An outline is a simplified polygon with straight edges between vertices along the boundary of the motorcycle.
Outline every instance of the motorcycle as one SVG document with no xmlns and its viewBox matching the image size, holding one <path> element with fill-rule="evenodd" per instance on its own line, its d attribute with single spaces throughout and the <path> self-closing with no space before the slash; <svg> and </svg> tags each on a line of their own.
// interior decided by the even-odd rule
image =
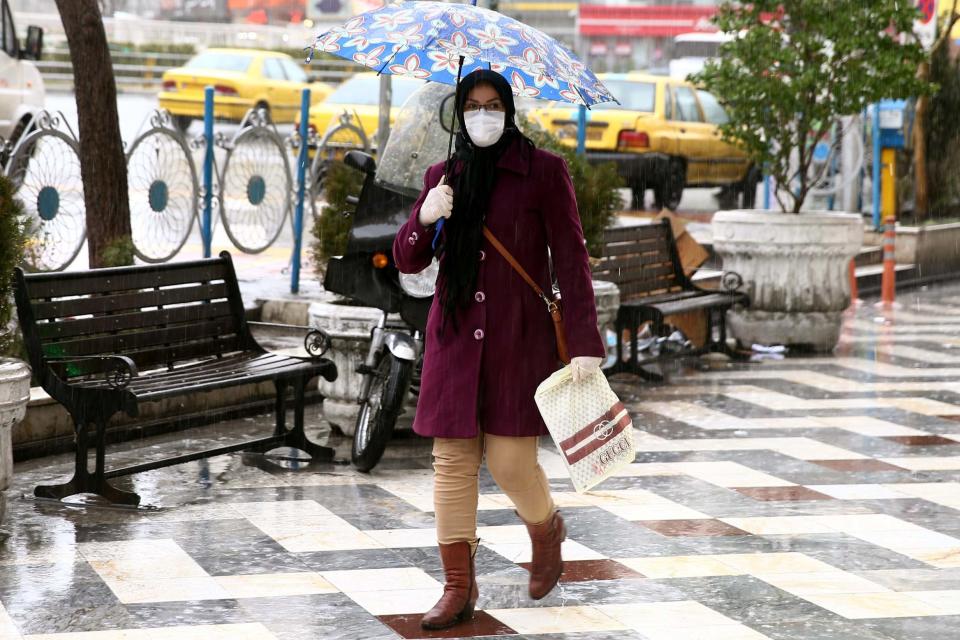
<svg viewBox="0 0 960 640">
<path fill-rule="evenodd" d="M 353 149 L 345 154 L 344 163 L 365 175 L 359 196 L 347 199 L 356 207 L 344 257 L 329 259 L 324 284 L 325 290 L 343 295 L 359 304 L 379 309 L 382 313 L 371 333 L 370 346 L 363 363 L 357 368 L 362 380 L 357 400 L 360 407 L 351 452 L 353 464 L 362 471 L 368 471 L 379 463 L 398 418 L 402 413 L 408 393 L 418 397 L 426 326 L 439 266 L 436 258 L 423 273 L 399 274 L 392 257 L 393 241 L 397 231 L 406 221 L 422 185 L 422 177 L 428 166 L 445 158 L 451 128 L 453 92 L 451 87 L 428 82 L 406 101 L 400 111 L 378 164 L 370 154 Z"/>
</svg>

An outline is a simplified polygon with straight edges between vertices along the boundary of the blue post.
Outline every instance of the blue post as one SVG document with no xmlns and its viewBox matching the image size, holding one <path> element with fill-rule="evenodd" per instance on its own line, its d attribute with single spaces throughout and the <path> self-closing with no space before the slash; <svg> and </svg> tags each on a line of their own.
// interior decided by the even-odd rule
<svg viewBox="0 0 960 640">
<path fill-rule="evenodd" d="M 204 97 L 204 133 L 206 145 L 203 168 L 203 176 L 204 198 L 201 225 L 201 232 L 203 247 L 203 258 L 211 258 L 212 232 L 213 169 L 214 159 L 214 141 L 213 130 L 214 108 L 214 88 L 206 85 Z"/>
<path fill-rule="evenodd" d="M 308 161 L 308 147 L 307 142 L 308 134 L 310 99 L 311 92 L 309 88 L 304 88 L 301 95 L 300 122 L 299 128 L 300 144 L 297 165 L 297 185 L 296 204 L 293 223 L 294 241 L 291 274 L 291 293 L 298 294 L 300 273 L 304 206 L 306 177 Z"/>
<path fill-rule="evenodd" d="M 764 176 L 763 202 L 763 206 L 765 210 L 769 210 L 771 207 L 771 177 L 769 174 Z"/>
<path fill-rule="evenodd" d="M 872 129 L 871 133 L 873 146 L 872 187 L 872 220 L 875 229 L 880 229 L 881 222 L 880 215 L 880 195 L 881 167 L 882 163 L 881 158 L 880 124 L 880 106 L 878 102 L 873 107 Z"/>
<path fill-rule="evenodd" d="M 586 130 L 587 126 L 587 111 L 585 105 L 580 105 L 578 109 L 577 149 L 577 155 L 585 155 Z"/>
</svg>

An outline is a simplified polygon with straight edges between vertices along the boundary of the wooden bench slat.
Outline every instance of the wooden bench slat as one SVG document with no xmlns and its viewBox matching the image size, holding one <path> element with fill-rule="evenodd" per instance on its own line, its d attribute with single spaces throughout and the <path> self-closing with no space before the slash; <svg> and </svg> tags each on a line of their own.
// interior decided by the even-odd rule
<svg viewBox="0 0 960 640">
<path fill-rule="evenodd" d="M 124 354 L 128 352 L 163 345 L 169 346 L 191 342 L 201 339 L 220 336 L 235 335 L 237 328 L 234 318 L 226 317 L 207 322 L 180 324 L 161 329 L 148 329 L 99 337 L 58 342 L 49 342 L 44 345 L 45 356 L 61 357 Z"/>
<path fill-rule="evenodd" d="M 719 293 L 707 294 L 688 299 L 662 302 L 652 305 L 660 311 L 664 316 L 668 316 L 708 308 L 719 308 L 732 306 L 743 298 L 743 294 L 727 293 Z"/>
<path fill-rule="evenodd" d="M 227 354 L 239 352 L 243 348 L 237 335 L 223 338 L 219 337 L 175 346 L 119 352 L 134 361 L 139 369 L 148 370 L 152 367 L 200 358 L 209 358 L 214 357 L 218 354 Z M 51 363 L 50 367 L 63 377 L 68 378 L 88 376 L 102 371 L 102 366 L 95 361 L 88 362 L 79 361 L 67 364 L 61 363 Z"/>
<path fill-rule="evenodd" d="M 651 238 L 658 238 L 663 236 L 662 225 L 658 223 L 645 224 L 610 228 L 605 230 L 603 236 L 604 243 L 624 241 L 636 241 Z"/>
<path fill-rule="evenodd" d="M 71 296 L 125 292 L 169 286 L 198 283 L 207 283 L 225 279 L 228 274 L 227 264 L 221 260 L 212 260 L 204 263 L 191 263 L 164 265 L 168 268 L 154 268 L 132 267 L 78 273 L 85 274 L 85 279 L 80 277 L 57 279 L 31 277 L 28 284 L 28 295 L 32 300 L 58 298 Z"/>
<path fill-rule="evenodd" d="M 669 255 L 669 247 L 665 239 L 661 238 L 657 238 L 649 239 L 638 242 L 626 242 L 607 245 L 604 248 L 604 259 L 615 256 L 649 252 L 654 251 L 660 252 L 665 255 Z"/>
<path fill-rule="evenodd" d="M 40 320 L 121 311 L 125 311 L 193 302 L 208 301 L 228 298 L 227 284 L 222 283 L 178 287 L 129 293 L 101 295 L 92 294 L 87 297 L 70 298 L 49 302 L 35 302 L 33 306 L 35 319 Z"/>
<path fill-rule="evenodd" d="M 187 323 L 231 316 L 231 305 L 227 302 L 214 302 L 172 307 L 159 310 L 84 318 L 73 320 L 61 320 L 54 323 L 37 323 L 37 330 L 42 340 L 71 337 L 160 326 L 176 323 Z"/>
</svg>

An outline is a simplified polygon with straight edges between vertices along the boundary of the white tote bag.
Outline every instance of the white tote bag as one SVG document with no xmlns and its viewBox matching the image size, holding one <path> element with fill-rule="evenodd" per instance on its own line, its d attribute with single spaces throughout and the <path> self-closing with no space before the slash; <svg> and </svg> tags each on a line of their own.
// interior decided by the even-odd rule
<svg viewBox="0 0 960 640">
<path fill-rule="evenodd" d="M 540 384 L 535 394 L 535 401 L 551 435 L 568 469 L 575 489 L 579 494 L 587 491 L 636 459 L 632 422 L 628 411 L 610 387 L 603 373 L 598 371 L 577 383 L 573 383 L 571 366 L 567 365 L 554 373 Z"/>
</svg>

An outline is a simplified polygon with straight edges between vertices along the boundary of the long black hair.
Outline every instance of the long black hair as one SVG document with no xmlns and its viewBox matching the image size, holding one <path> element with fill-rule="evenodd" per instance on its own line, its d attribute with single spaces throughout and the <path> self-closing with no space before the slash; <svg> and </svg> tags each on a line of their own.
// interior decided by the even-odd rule
<svg viewBox="0 0 960 640">
<path fill-rule="evenodd" d="M 482 229 L 497 175 L 497 163 L 504 152 L 518 139 L 532 146 L 532 142 L 519 131 L 515 122 L 515 106 L 510 86 L 503 76 L 491 70 L 479 69 L 467 75 L 459 84 L 456 96 L 456 113 L 460 127 L 456 137 L 456 154 L 447 162 L 446 174 L 454 192 L 453 213 L 444 225 L 445 234 L 440 271 L 444 285 L 439 293 L 444 318 L 452 318 L 457 330 L 456 311 L 472 303 L 479 269 L 479 254 L 483 240 Z M 473 88 L 482 83 L 490 84 L 495 88 L 505 108 L 505 125 L 503 134 L 497 142 L 488 147 L 478 147 L 470 139 L 466 129 L 463 110 L 467 96 Z"/>
</svg>

